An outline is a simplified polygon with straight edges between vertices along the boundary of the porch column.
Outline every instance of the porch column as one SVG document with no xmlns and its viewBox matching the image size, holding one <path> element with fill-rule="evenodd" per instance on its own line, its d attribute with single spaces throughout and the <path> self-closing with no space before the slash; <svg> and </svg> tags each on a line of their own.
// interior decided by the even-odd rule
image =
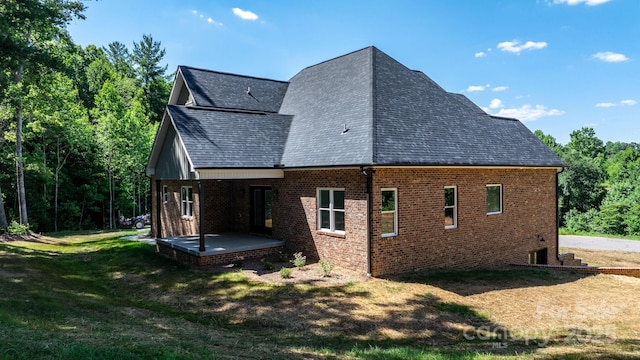
<svg viewBox="0 0 640 360">
<path fill-rule="evenodd" d="M 198 207 L 199 215 L 199 219 L 198 223 L 199 229 L 199 251 L 202 252 L 206 251 L 205 241 L 204 226 L 203 227 L 204 219 L 203 213 L 204 203 L 204 188 L 202 180 L 198 180 L 199 208 Z"/>
</svg>

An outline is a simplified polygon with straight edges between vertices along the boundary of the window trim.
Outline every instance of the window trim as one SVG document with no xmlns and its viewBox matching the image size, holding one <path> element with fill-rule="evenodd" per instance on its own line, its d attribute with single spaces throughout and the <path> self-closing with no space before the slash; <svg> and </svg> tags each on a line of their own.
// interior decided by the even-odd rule
<svg viewBox="0 0 640 360">
<path fill-rule="evenodd" d="M 488 188 L 491 187 L 499 187 L 500 191 L 499 195 L 500 199 L 500 210 L 496 212 L 489 212 L 489 210 L 487 207 L 487 215 L 495 215 L 502 214 L 504 210 L 503 207 L 503 185 L 501 184 L 487 184 L 486 187 L 486 196 L 488 196 Z"/>
<path fill-rule="evenodd" d="M 383 214 L 390 213 L 394 213 L 394 232 L 390 233 L 382 233 L 382 225 L 380 230 L 382 238 L 397 236 L 399 231 L 398 230 L 398 193 L 397 188 L 380 188 L 381 201 L 380 206 L 381 206 L 380 213 Z M 382 211 L 382 191 L 392 191 L 395 193 L 394 198 L 394 211 Z"/>
<path fill-rule="evenodd" d="M 446 216 L 446 209 L 450 208 L 453 209 L 453 225 L 445 225 L 444 229 L 454 229 L 458 227 L 457 218 L 457 186 L 453 185 L 454 186 L 445 186 L 444 189 L 446 193 L 446 189 L 453 189 L 454 191 L 454 204 L 452 205 L 447 206 L 445 201 L 444 209 L 445 213 Z"/>
<path fill-rule="evenodd" d="M 317 229 L 320 231 L 329 233 L 333 234 L 337 234 L 344 235 L 346 232 L 346 198 L 344 198 L 345 188 L 317 188 L 316 194 L 317 204 Z M 345 230 L 335 230 L 335 212 L 342 212 L 345 219 Z M 334 191 L 342 191 L 343 193 L 344 209 L 334 209 Z M 329 208 L 321 208 L 320 191 L 329 191 Z M 324 209 L 324 211 L 329 211 L 330 228 L 322 228 L 321 213 Z"/>
<path fill-rule="evenodd" d="M 181 217 L 186 218 L 193 218 L 193 186 L 181 186 Z M 187 195 L 191 194 L 185 198 L 185 190 L 187 191 Z M 187 209 L 189 210 L 187 214 Z"/>
<path fill-rule="evenodd" d="M 168 200 L 168 187 L 167 185 L 163 185 L 162 188 L 162 198 L 163 204 L 167 204 Z"/>
</svg>

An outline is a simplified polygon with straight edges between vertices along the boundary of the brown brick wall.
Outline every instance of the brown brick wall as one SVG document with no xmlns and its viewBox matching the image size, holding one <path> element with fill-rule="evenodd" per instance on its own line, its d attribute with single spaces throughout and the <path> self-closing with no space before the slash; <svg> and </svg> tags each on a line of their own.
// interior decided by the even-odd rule
<svg viewBox="0 0 640 360">
<path fill-rule="evenodd" d="M 556 171 L 552 169 L 375 169 L 373 197 L 372 276 L 428 269 L 444 269 L 499 268 L 515 263 L 527 263 L 529 251 L 547 248 L 549 264 L 556 264 Z M 381 188 L 398 188 L 398 236 L 381 238 L 380 219 Z M 444 229 L 444 186 L 457 186 L 458 226 L 454 229 Z M 486 215 L 486 184 L 503 184 L 503 213 L 498 215 Z"/>
<path fill-rule="evenodd" d="M 288 252 L 302 251 L 310 261 L 315 261 L 325 258 L 335 262 L 339 266 L 363 273 L 367 273 L 367 222 L 366 177 L 356 169 L 346 169 L 344 170 L 327 170 L 287 171 L 278 195 L 277 206 L 274 202 L 274 209 L 278 209 L 279 218 L 274 218 L 274 237 L 285 240 L 286 248 Z M 343 188 L 345 192 L 345 236 L 337 236 L 324 233 L 317 230 L 317 207 L 316 196 L 318 188 Z"/>
<path fill-rule="evenodd" d="M 556 264 L 556 194 L 555 169 L 400 169 L 378 168 L 374 174 L 373 191 L 372 276 L 428 269 L 445 269 L 498 268 L 513 264 L 527 264 L 529 252 L 547 248 L 549 264 Z M 204 233 L 232 231 L 249 232 L 250 186 L 271 186 L 275 193 L 273 201 L 273 238 L 285 241 L 285 250 L 291 253 L 301 251 L 311 263 L 325 257 L 340 266 L 363 273 L 367 272 L 367 211 L 366 178 L 358 169 L 286 171 L 284 179 L 218 181 L 204 180 Z M 163 237 L 198 233 L 198 207 L 200 199 L 197 181 L 162 181 L 161 185 L 168 185 L 169 201 L 161 206 Z M 317 230 L 317 210 L 316 193 L 318 188 L 345 188 L 345 235 L 339 236 L 323 233 Z M 381 238 L 380 212 L 381 187 L 398 189 L 398 236 Z M 457 229 L 444 229 L 444 186 L 457 186 Z M 486 184 L 503 184 L 503 213 L 498 215 L 486 215 Z M 193 186 L 194 196 L 194 217 L 190 219 L 180 218 L 180 187 L 186 184 Z"/>
</svg>

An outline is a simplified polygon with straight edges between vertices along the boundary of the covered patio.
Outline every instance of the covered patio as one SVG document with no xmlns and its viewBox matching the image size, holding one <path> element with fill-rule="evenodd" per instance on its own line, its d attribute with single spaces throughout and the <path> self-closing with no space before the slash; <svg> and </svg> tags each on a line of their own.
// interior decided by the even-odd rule
<svg viewBox="0 0 640 360">
<path fill-rule="evenodd" d="M 199 234 L 161 238 L 156 239 L 156 245 L 158 253 L 173 259 L 186 264 L 202 266 L 206 265 L 227 264 L 239 259 L 258 258 L 269 255 L 276 254 L 283 251 L 284 241 L 273 239 L 265 236 L 261 236 L 247 233 L 223 233 L 219 234 L 204 234 L 204 250 L 201 250 L 201 238 Z"/>
</svg>

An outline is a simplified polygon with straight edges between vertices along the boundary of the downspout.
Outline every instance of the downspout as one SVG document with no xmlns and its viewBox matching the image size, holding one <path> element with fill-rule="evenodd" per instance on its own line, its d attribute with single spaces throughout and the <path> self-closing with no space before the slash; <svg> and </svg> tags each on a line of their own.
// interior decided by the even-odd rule
<svg viewBox="0 0 640 360">
<path fill-rule="evenodd" d="M 206 251 L 205 240 L 204 227 L 203 223 L 204 223 L 203 211 L 204 205 L 204 190 L 203 181 L 199 179 L 198 182 L 199 210 L 198 208 L 199 214 L 198 222 L 199 232 L 199 251 L 202 252 Z"/>
<path fill-rule="evenodd" d="M 372 239 L 373 227 L 372 223 L 373 205 L 372 199 L 373 185 L 373 175 L 374 171 L 373 168 L 366 169 L 362 168 L 362 172 L 366 177 L 366 187 L 367 209 L 367 275 L 371 277 L 372 271 Z"/>
<path fill-rule="evenodd" d="M 561 265 L 562 265 L 562 263 L 559 257 L 559 227 L 560 223 L 559 212 L 559 175 L 563 172 L 565 168 L 563 167 L 559 169 L 561 170 L 556 172 L 556 258 Z"/>
</svg>

